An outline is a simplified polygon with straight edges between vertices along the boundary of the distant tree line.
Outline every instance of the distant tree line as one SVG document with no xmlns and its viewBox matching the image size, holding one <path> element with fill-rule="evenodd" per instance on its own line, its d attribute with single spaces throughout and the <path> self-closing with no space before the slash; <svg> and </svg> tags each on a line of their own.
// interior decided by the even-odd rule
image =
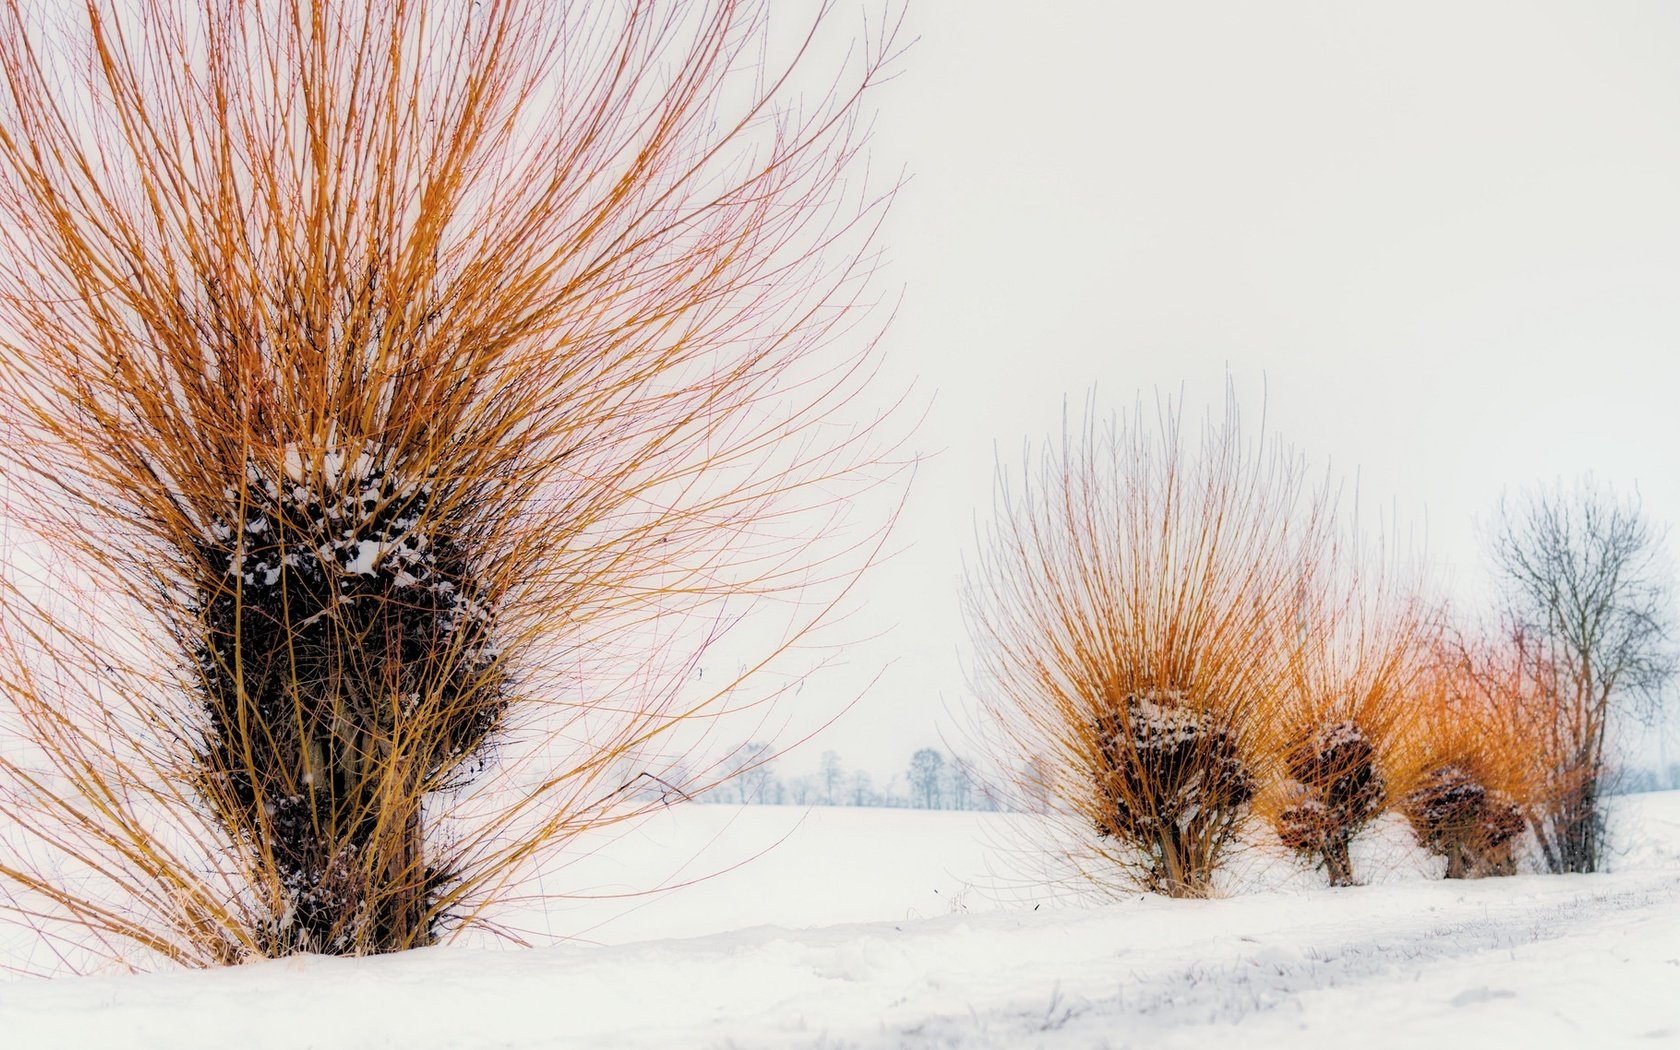
<svg viewBox="0 0 1680 1050">
<path fill-rule="evenodd" d="M 1666 768 L 1630 767 L 1612 770 L 1608 776 L 1606 794 L 1615 795 L 1635 794 L 1675 790 L 1680 790 L 1680 763 L 1671 763 Z"/>
<path fill-rule="evenodd" d="M 816 772 L 784 778 L 775 767 L 777 758 L 766 743 L 754 742 L 741 746 L 723 765 L 733 775 L 717 787 L 699 796 L 697 801 L 734 804 L 813 805 L 980 811 L 1000 811 L 1008 808 L 1003 789 L 966 757 L 946 754 L 935 748 L 921 748 L 912 754 L 903 775 L 895 775 L 878 787 L 868 770 L 848 770 L 837 751 L 823 751 Z"/>
</svg>

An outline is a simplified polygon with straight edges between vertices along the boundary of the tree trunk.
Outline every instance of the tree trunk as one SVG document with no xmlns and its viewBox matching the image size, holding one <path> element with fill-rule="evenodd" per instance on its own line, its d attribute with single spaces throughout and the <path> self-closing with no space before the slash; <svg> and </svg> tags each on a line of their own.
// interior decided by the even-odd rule
<svg viewBox="0 0 1680 1050">
<path fill-rule="evenodd" d="M 1448 879 L 1464 879 L 1472 877 L 1473 864 L 1467 850 L 1462 844 L 1455 842 L 1448 846 L 1446 853 L 1447 863 L 1447 869 L 1444 877 Z"/>
<path fill-rule="evenodd" d="M 424 946 L 433 943 L 433 931 L 428 917 L 430 890 L 424 856 L 424 837 L 419 793 L 415 792 L 401 800 L 407 810 L 400 821 L 386 836 L 386 858 L 382 873 L 384 912 L 377 934 L 379 942 L 375 951 L 392 951 Z"/>
<path fill-rule="evenodd" d="M 1339 887 L 1354 886 L 1358 884 L 1353 875 L 1348 841 L 1339 837 L 1332 837 L 1324 846 L 1324 861 L 1331 887 Z"/>
</svg>

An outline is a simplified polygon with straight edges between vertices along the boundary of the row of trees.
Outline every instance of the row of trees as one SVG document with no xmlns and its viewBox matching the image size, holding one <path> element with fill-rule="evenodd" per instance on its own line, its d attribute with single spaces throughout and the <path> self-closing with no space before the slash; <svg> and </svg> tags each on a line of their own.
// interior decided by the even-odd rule
<svg viewBox="0 0 1680 1050">
<path fill-rule="evenodd" d="M 1609 778 L 1608 794 L 1631 794 L 1680 790 L 1680 763 L 1671 763 L 1664 768 L 1626 767 L 1615 770 Z"/>
<path fill-rule="evenodd" d="M 1007 795 L 971 761 L 959 756 L 948 757 L 935 748 L 922 748 L 913 753 L 904 777 L 892 777 L 879 788 L 866 770 L 847 771 L 836 751 L 824 751 L 817 773 L 783 778 L 776 773 L 771 745 L 756 741 L 741 748 L 725 763 L 741 772 L 700 797 L 700 801 L 742 804 L 811 805 L 993 811 L 1003 808 Z"/>
<path fill-rule="evenodd" d="M 1529 836 L 1550 872 L 1593 871 L 1601 862 L 1609 732 L 1613 717 L 1647 709 L 1675 668 L 1668 640 L 1668 587 L 1657 536 L 1637 510 L 1589 483 L 1541 492 L 1503 507 L 1490 547 L 1505 592 L 1497 613 L 1470 622 L 1425 595 L 1421 575 L 1342 524 L 1331 481 L 1308 485 L 1301 457 L 1244 427 L 1232 397 L 1222 418 L 1208 421 L 1194 446 L 1175 407 L 1101 423 L 1093 413 L 1004 482 L 986 544 L 970 575 L 967 606 L 977 656 L 974 677 L 996 766 L 1032 771 L 1014 784 L 1018 797 L 1047 801 L 1063 830 L 1048 843 L 1089 883 L 1203 895 L 1255 815 L 1337 884 L 1353 883 L 1349 843 L 1385 811 L 1398 812 L 1453 877 L 1512 872 L 1519 842 Z"/>
</svg>

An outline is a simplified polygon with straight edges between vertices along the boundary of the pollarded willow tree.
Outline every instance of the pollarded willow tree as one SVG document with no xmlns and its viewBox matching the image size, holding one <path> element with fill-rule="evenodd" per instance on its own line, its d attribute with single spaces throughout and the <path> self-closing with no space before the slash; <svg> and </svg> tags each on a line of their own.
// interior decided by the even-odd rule
<svg viewBox="0 0 1680 1050">
<path fill-rule="evenodd" d="M 149 0 L 61 5 L 10 0 L 0 16 L 0 377 L 14 543 L 6 579 L 5 747 L 0 757 L 0 881 L 12 909 L 79 962 L 101 956 L 208 964 L 301 951 L 359 954 L 423 945 L 488 917 L 485 910 L 579 833 L 636 812 L 624 761 L 680 792 L 660 747 L 725 709 L 741 678 L 689 687 L 695 654 L 738 617 L 738 598 L 791 593 L 789 618 L 742 674 L 750 674 L 828 617 L 836 596 L 874 555 L 884 526 L 847 520 L 847 499 L 889 475 L 878 420 L 857 403 L 877 360 L 868 300 L 875 229 L 891 190 L 871 191 L 860 169 L 861 103 L 894 54 L 891 28 L 844 55 L 835 49 L 832 3 L 809 5 L 791 36 L 763 2 L 552 4 L 537 0 Z"/>
<path fill-rule="evenodd" d="M 1305 485 L 1303 465 L 1292 452 L 1246 433 L 1233 397 L 1228 397 L 1224 415 L 1205 424 L 1196 443 L 1171 405 L 1152 421 L 1139 412 L 1104 425 L 1093 415 L 1024 465 L 1021 477 L 1000 480 L 994 522 L 968 579 L 967 608 L 975 657 L 974 684 L 990 726 L 999 767 L 1035 770 L 1022 792 L 1039 794 L 1068 824 L 1064 856 L 1078 876 L 1103 889 L 1136 887 L 1176 895 L 1205 895 L 1275 763 L 1268 723 L 1277 711 L 1289 664 L 1319 623 L 1316 565 L 1327 555 L 1331 536 L 1328 493 Z"/>
<path fill-rule="evenodd" d="M 1440 647 L 1420 688 L 1403 761 L 1407 786 L 1396 807 L 1409 822 L 1418 844 L 1445 861 L 1444 877 L 1454 879 L 1516 874 L 1526 817 L 1541 807 L 1550 788 L 1545 767 L 1545 741 L 1534 697 L 1552 695 L 1555 685 L 1551 668 L 1520 636 L 1496 636 L 1471 642 L 1460 638 Z"/>
<path fill-rule="evenodd" d="M 1381 562 L 1360 552 L 1357 544 L 1340 549 L 1324 563 L 1316 589 L 1323 599 L 1315 603 L 1318 623 L 1292 659 L 1271 728 L 1276 735 L 1271 749 L 1280 759 L 1279 778 L 1263 791 L 1260 807 L 1285 846 L 1325 871 L 1332 887 L 1358 884 L 1350 851 L 1353 840 L 1410 789 L 1405 752 L 1419 716 L 1418 692 L 1426 678 L 1438 627 L 1414 589 L 1400 585 L 1407 578 L 1394 570 L 1371 572 Z"/>
</svg>

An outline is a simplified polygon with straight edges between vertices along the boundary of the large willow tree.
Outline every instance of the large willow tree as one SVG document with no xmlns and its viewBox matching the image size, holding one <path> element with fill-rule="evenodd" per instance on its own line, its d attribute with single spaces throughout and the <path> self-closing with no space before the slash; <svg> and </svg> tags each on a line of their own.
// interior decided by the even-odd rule
<svg viewBox="0 0 1680 1050">
<path fill-rule="evenodd" d="M 856 403 L 875 361 L 867 287 L 881 206 L 860 172 L 860 103 L 892 53 L 891 31 L 839 50 L 829 4 L 799 6 L 796 34 L 763 2 L 476 0 L 93 0 L 72 5 L 9 0 L 0 14 L 0 375 L 10 516 L 0 790 L 0 890 L 72 966 L 100 956 L 209 964 L 304 950 L 348 954 L 406 949 L 468 926 L 578 833 L 635 812 L 628 777 L 682 790 L 667 741 L 726 707 L 740 679 L 688 688 L 694 656 L 736 617 L 736 599 L 809 587 L 746 675 L 828 615 L 833 594 L 871 559 L 881 525 L 841 528 L 846 499 L 883 476 L 878 429 Z"/>
<path fill-rule="evenodd" d="M 1287 689 L 1289 669 L 1325 630 L 1323 573 L 1334 536 L 1329 491 L 1306 484 L 1304 462 L 1287 448 L 1244 429 L 1234 397 L 1228 393 L 1223 415 L 1186 428 L 1180 407 L 1164 402 L 1152 419 L 1139 408 L 1104 425 L 1093 412 L 1032 452 L 1017 473 L 1000 470 L 995 514 L 969 573 L 966 610 L 975 651 L 973 676 L 992 750 L 1002 767 L 1022 769 L 1020 792 L 1043 799 L 1053 818 L 1047 852 L 1076 885 L 1111 894 L 1140 889 L 1178 896 L 1204 896 L 1233 848 L 1258 792 L 1276 772 L 1273 725 Z"/>
</svg>

